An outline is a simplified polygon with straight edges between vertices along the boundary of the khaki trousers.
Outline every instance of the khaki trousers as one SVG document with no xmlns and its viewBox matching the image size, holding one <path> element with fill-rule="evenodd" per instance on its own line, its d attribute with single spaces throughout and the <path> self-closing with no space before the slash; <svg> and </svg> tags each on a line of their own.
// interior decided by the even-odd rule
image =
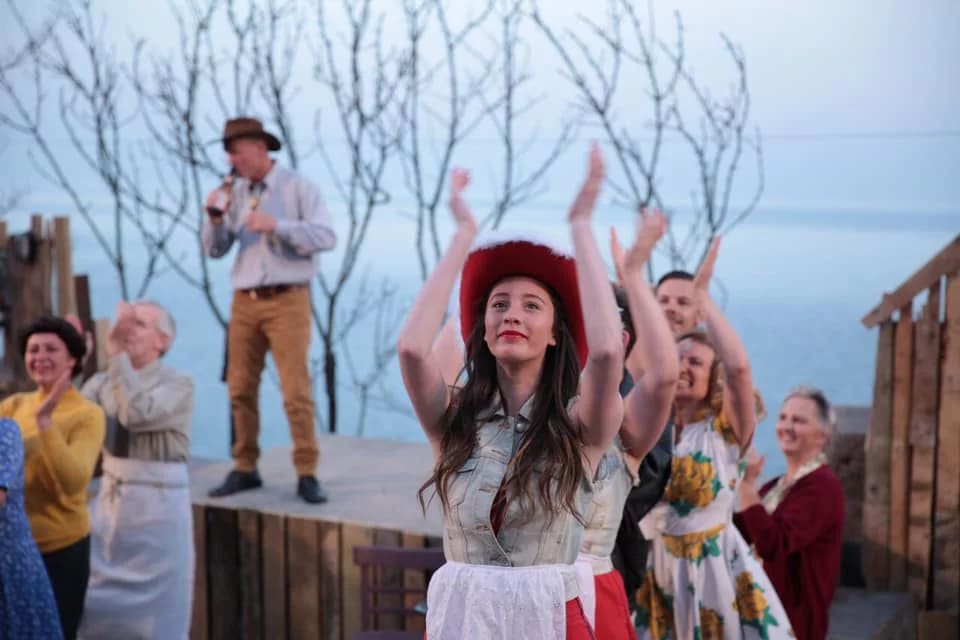
<svg viewBox="0 0 960 640">
<path fill-rule="evenodd" d="M 235 433 L 235 441 L 232 451 L 236 469 L 240 471 L 255 470 L 260 451 L 258 443 L 260 424 L 258 394 L 267 351 L 271 351 L 278 371 L 284 406 L 293 442 L 293 464 L 298 475 L 314 475 L 319 457 L 315 428 L 315 411 L 308 368 L 308 352 L 311 335 L 310 291 L 305 286 L 266 297 L 255 298 L 241 291 L 234 291 L 228 335 L 228 363 L 227 380 Z"/>
</svg>

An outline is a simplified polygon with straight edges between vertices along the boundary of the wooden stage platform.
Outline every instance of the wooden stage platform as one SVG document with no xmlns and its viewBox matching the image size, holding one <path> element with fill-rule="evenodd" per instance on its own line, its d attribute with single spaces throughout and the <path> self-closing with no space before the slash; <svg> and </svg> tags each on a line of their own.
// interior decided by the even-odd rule
<svg viewBox="0 0 960 640">
<path fill-rule="evenodd" d="M 265 487 L 223 498 L 208 498 L 207 491 L 221 482 L 232 466 L 229 461 L 194 460 L 191 464 L 191 490 L 194 506 L 195 545 L 197 554 L 194 609 L 191 636 L 194 640 L 247 638 L 348 640 L 360 627 L 360 571 L 353 561 L 353 548 L 358 545 L 379 544 L 419 548 L 438 545 L 442 527 L 436 500 L 424 517 L 415 495 L 432 468 L 432 455 L 427 444 L 320 435 L 321 461 L 317 475 L 331 498 L 326 505 L 308 505 L 295 496 L 296 480 L 288 447 L 263 452 L 259 468 Z M 380 619 L 381 628 L 422 632 L 423 619 Z M 394 577 L 398 587 L 418 588 L 424 584 L 424 573 L 408 571 Z M 422 595 L 409 595 L 408 605 L 423 599 Z"/>
</svg>

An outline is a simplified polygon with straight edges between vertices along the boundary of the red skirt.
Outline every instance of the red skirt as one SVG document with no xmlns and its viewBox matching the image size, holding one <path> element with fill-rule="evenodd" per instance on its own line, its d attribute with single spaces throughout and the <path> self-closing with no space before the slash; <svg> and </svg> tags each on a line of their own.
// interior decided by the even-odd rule
<svg viewBox="0 0 960 640">
<path fill-rule="evenodd" d="M 593 640 L 606 637 L 600 634 L 594 635 L 591 631 L 584 614 L 582 605 L 578 597 L 577 599 L 566 601 L 566 640 Z"/>
<path fill-rule="evenodd" d="M 594 576 L 595 587 L 596 591 L 595 634 L 597 639 L 608 640 L 637 640 L 637 633 L 631 622 L 629 607 L 622 577 L 618 571 L 615 569 L 606 573 Z"/>
<path fill-rule="evenodd" d="M 584 615 L 583 609 L 579 599 L 566 601 L 566 640 L 593 640 L 604 636 L 594 636 L 591 631 Z M 427 640 L 426 633 L 423 640 Z"/>
</svg>

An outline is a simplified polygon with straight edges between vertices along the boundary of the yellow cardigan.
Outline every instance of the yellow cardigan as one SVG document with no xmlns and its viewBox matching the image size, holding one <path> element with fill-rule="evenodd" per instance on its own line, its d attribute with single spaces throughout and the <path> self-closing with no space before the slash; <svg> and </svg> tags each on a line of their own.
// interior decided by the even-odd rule
<svg viewBox="0 0 960 640">
<path fill-rule="evenodd" d="M 69 546 L 89 535 L 89 519 L 87 505 L 87 491 L 105 435 L 105 415 L 100 407 L 84 398 L 78 390 L 70 386 L 63 394 L 53 411 L 51 427 L 41 434 L 36 426 L 35 413 L 46 395 L 39 391 L 15 394 L 0 402 L 0 417 L 13 418 L 19 425 L 24 441 L 25 506 L 35 541 L 41 553 L 49 553 Z"/>
</svg>

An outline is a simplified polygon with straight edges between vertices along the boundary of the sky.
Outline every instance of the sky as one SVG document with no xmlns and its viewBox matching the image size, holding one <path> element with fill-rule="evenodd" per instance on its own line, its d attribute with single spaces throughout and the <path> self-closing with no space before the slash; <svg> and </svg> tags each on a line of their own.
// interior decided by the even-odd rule
<svg viewBox="0 0 960 640">
<path fill-rule="evenodd" d="M 733 77 L 718 36 L 722 31 L 741 47 L 747 60 L 751 102 L 751 126 L 760 131 L 764 144 L 766 186 L 762 205 L 771 209 L 960 214 L 960 37 L 960 3 L 950 0 L 928 0 L 917 3 L 893 0 L 834 2 L 823 0 L 795 3 L 754 0 L 656 1 L 652 15 L 661 33 L 667 35 L 675 9 L 683 16 L 688 57 L 699 80 L 721 93 Z M 92 4 L 104 15 L 105 35 L 121 57 L 128 56 L 134 36 L 145 36 L 152 51 L 177 51 L 176 26 L 169 3 L 128 3 L 122 0 L 98 0 Z M 525 53 L 533 79 L 530 90 L 543 97 L 536 110 L 536 120 L 524 123 L 539 132 L 533 151 L 544 152 L 567 113 L 574 90 L 559 73 L 560 63 L 541 35 L 529 27 L 524 33 Z M 0 130 L 0 137 L 9 147 L 0 156 L 0 164 L 41 203 L 49 194 L 29 163 L 19 162 L 28 145 L 15 134 Z M 582 29 L 581 18 L 603 22 L 605 3 L 540 2 L 540 11 L 553 29 Z M 299 66 L 307 97 L 294 107 L 294 119 L 311 122 L 315 105 L 324 103 L 309 85 L 310 62 L 305 55 Z M 582 170 L 582 156 L 574 146 L 549 175 L 552 184 L 566 184 L 566 174 Z M 643 87 L 628 80 L 621 83 L 621 113 L 644 110 Z M 445 3 L 451 21 L 456 24 L 477 13 L 481 3 L 472 0 Z M 489 133 L 482 130 L 464 145 L 461 158 L 482 158 L 489 149 Z M 30 21 L 40 21 L 51 5 L 34 3 L 20 7 Z M 17 33 L 11 20 L 1 19 L 4 43 L 17 42 Z M 401 37 L 402 20 L 386 21 L 384 39 Z M 330 24 L 344 24 L 338 2 L 328 2 Z M 689 180 L 681 179 L 671 193 L 675 200 L 685 200 Z M 390 12 L 399 2 L 375 0 L 373 7 Z M 584 147 L 594 132 L 583 128 L 577 142 Z M 307 32 L 306 47 L 316 45 Z M 675 170 L 683 175 L 687 164 Z"/>
<path fill-rule="evenodd" d="M 766 395 L 773 402 L 799 381 L 818 383 L 840 403 L 867 404 L 871 395 L 875 338 L 858 323 L 863 313 L 956 235 L 960 225 L 960 4 L 957 0 L 809 2 L 793 3 L 764 0 L 656 0 L 653 16 L 664 37 L 675 9 L 683 15 L 687 55 L 697 79 L 722 94 L 733 77 L 718 34 L 724 33 L 744 51 L 751 97 L 751 127 L 760 131 L 764 150 L 765 191 L 750 224 L 726 239 L 717 274 L 729 295 L 731 317 L 742 330 Z M 198 293 L 167 272 L 147 293 L 201 328 L 184 332 L 170 356 L 173 365 L 189 370 L 198 384 L 198 395 L 224 400 L 204 403 L 195 417 L 194 453 L 225 456 L 226 401 L 219 380 L 219 346 L 211 348 L 209 335 L 220 334 Z M 544 155 L 569 112 L 575 91 L 559 71 L 561 64 L 543 36 L 527 24 L 521 51 L 532 79 L 524 97 L 540 99 L 518 126 L 532 141 L 530 159 Z M 412 199 L 404 192 L 402 171 L 390 168 L 391 200 L 374 219 L 359 271 L 390 278 L 409 301 L 420 281 L 410 250 Z M 130 59 L 133 40 L 143 36 L 148 53 L 179 54 L 176 25 L 169 3 L 131 3 L 118 0 L 90 0 L 102 21 L 103 39 L 121 59 Z M 0 192 L 12 186 L 26 195 L 10 219 L 11 229 L 23 230 L 28 212 L 62 213 L 76 210 L 64 193 L 44 180 L 31 160 L 32 145 L 23 137 L 0 126 L 0 166 L 5 176 Z M 542 193 L 510 216 L 510 227 L 533 226 L 563 234 L 564 213 L 583 175 L 587 145 L 597 131 L 586 126 L 546 176 Z M 295 76 L 300 89 L 291 108 L 302 150 L 313 142 L 315 116 L 320 112 L 319 134 L 332 151 L 334 172 L 345 169 L 335 154 L 342 149 L 343 132 L 333 116 L 328 94 L 313 79 L 309 48 L 318 44 L 308 23 Z M 454 163 L 472 169 L 470 201 L 479 212 L 491 203 L 503 165 L 489 125 L 469 136 L 454 154 Z M 119 297 L 114 276 L 84 221 L 73 222 L 75 272 L 94 274 L 94 316 L 109 316 Z M 86 202 L 105 215 L 100 222 L 109 236 L 110 201 L 98 179 L 81 165 L 52 109 L 47 110 L 42 128 Z M 603 22 L 605 2 L 575 3 L 541 0 L 541 13 L 555 31 L 583 30 L 583 18 Z M 650 109 L 641 80 L 627 73 L 618 87 L 617 115 L 624 127 L 640 131 Z M 661 175 L 669 207 L 685 207 L 697 180 L 688 158 L 670 156 Z M 348 233 L 344 207 L 322 160 L 315 154 L 304 159 L 302 170 L 321 187 L 340 237 Z M 369 435 L 405 438 L 419 429 L 386 410 L 366 419 Z M 634 215 L 612 202 L 607 189 L 597 209 L 597 231 L 611 224 L 626 238 Z M 0 61 L 20 38 L 7 3 L 0 3 Z M 229 304 L 228 260 L 210 262 L 219 308 Z M 374 0 L 373 7 L 395 12 L 384 24 L 384 42 L 397 42 L 403 22 L 395 18 L 399 0 Z M 479 9 L 476 0 L 452 0 L 445 5 L 453 24 L 462 23 Z M 216 140 L 222 120 L 212 99 L 204 101 L 203 135 Z M 41 22 L 52 4 L 13 1 L 32 24 Z M 264 393 L 264 411 L 270 424 L 283 424 L 278 394 Z M 746 164 L 733 199 L 748 197 L 755 175 Z M 141 123 L 132 122 L 122 141 L 130 146 L 146 136 Z M 330 3 L 329 23 L 337 30 L 344 24 L 340 0 Z M 343 244 L 321 260 L 325 274 L 338 267 Z M 284 428 L 265 435 L 264 447 L 286 444 Z M 438 59 L 436 36 L 425 43 L 427 57 Z M 30 78 L 16 77 L 16 90 L 30 94 Z M 194 256 L 195 241 L 180 237 L 185 256 Z M 768 453 L 776 448 L 769 433 L 758 441 Z M 402 396 L 394 365 L 388 377 Z M 10 103 L 0 94 L 0 113 L 7 115 Z M 131 251 L 131 271 L 143 270 Z M 55 104 L 56 88 L 47 86 L 51 106 Z M 229 45 L 220 25 L 216 41 Z M 195 351 L 214 354 L 204 359 L 192 357 Z M 441 236 L 451 230 L 444 214 Z M 341 396 L 342 410 L 351 410 L 345 394 Z"/>
</svg>

